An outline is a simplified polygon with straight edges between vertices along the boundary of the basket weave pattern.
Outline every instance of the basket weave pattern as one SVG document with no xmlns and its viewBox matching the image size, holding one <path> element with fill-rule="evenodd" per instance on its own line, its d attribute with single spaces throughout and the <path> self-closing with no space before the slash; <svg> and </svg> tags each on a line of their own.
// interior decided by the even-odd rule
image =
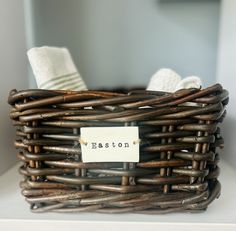
<svg viewBox="0 0 236 231">
<path fill-rule="evenodd" d="M 81 212 L 94 211 L 104 213 L 122 213 L 126 212 L 147 213 L 165 213 L 177 211 L 193 211 L 205 210 L 210 203 L 220 194 L 220 184 L 217 179 L 219 174 L 218 162 L 219 156 L 215 149 L 223 146 L 223 142 L 218 125 L 223 119 L 226 113 L 225 107 L 228 102 L 228 93 L 221 85 L 217 84 L 203 90 L 195 89 L 186 89 L 172 93 L 156 92 L 140 90 L 132 91 L 128 94 L 99 91 L 85 91 L 81 92 L 42 90 L 11 91 L 9 97 L 9 103 L 12 107 L 10 116 L 17 129 L 17 139 L 14 146 L 19 150 L 18 157 L 24 163 L 20 168 L 20 173 L 25 177 L 21 183 L 22 193 L 30 204 L 32 211 L 37 212 L 53 211 L 58 212 Z M 83 163 L 81 159 L 80 132 L 80 127 L 100 127 L 118 126 L 139 126 L 140 140 L 140 163 Z"/>
</svg>

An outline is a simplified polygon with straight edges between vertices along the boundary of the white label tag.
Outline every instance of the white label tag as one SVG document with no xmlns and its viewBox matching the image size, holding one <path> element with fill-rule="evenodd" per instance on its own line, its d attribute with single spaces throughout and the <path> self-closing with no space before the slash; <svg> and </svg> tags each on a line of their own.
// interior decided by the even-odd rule
<svg viewBox="0 0 236 231">
<path fill-rule="evenodd" d="M 82 160 L 84 163 L 93 162 L 139 162 L 139 132 L 138 127 L 82 127 L 81 130 L 81 135 L 80 139 L 82 154 Z"/>
</svg>

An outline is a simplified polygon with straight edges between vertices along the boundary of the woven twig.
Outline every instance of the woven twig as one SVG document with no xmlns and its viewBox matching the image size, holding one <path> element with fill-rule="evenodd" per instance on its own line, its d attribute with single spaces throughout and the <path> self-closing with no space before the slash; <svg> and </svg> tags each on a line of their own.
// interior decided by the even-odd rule
<svg viewBox="0 0 236 231">
<path fill-rule="evenodd" d="M 111 92 L 93 91 L 74 92 L 70 91 L 34 90 L 19 91 L 13 90 L 9 96 L 9 102 L 12 106 L 10 116 L 17 129 L 17 139 L 14 144 L 19 151 L 18 156 L 23 163 L 20 172 L 25 177 L 21 184 L 23 194 L 31 205 L 32 211 L 37 212 L 53 211 L 58 212 L 85 212 L 92 211 L 104 213 L 123 213 L 128 212 L 157 214 L 180 211 L 189 211 L 193 212 L 204 210 L 220 193 L 220 185 L 218 181 L 219 169 L 217 165 L 219 157 L 215 149 L 223 146 L 223 141 L 217 124 L 222 122 L 225 115 L 225 107 L 228 102 L 228 92 L 222 89 L 221 85 L 217 84 L 203 90 L 195 89 L 187 89 L 172 93 L 156 92 L 140 90 L 132 91 L 127 94 Z M 127 126 L 134 124 L 139 127 L 140 139 L 136 141 L 140 146 L 140 163 L 82 163 L 80 144 L 86 144 L 86 141 L 80 139 L 80 128 L 96 126 Z"/>
</svg>

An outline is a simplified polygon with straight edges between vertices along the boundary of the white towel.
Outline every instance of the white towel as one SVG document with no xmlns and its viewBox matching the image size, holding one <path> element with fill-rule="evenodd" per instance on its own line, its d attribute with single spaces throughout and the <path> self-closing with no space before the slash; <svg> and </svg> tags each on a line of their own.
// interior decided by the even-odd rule
<svg viewBox="0 0 236 231">
<path fill-rule="evenodd" d="M 37 84 L 39 89 L 62 90 L 75 90 L 79 91 L 84 90 L 88 90 L 76 67 L 74 63 L 70 54 L 69 50 L 66 48 L 52 47 L 44 46 L 42 47 L 37 47 L 30 49 L 27 53 L 32 69 L 36 79 Z"/>
<path fill-rule="evenodd" d="M 177 74 L 177 73 L 170 69 L 163 68 L 163 69 L 158 70 L 151 78 L 147 88 L 147 90 L 158 91 L 170 92 L 174 92 L 177 84 L 181 81 L 181 76 Z"/>
<path fill-rule="evenodd" d="M 196 88 L 200 89 L 202 84 L 202 83 L 201 79 L 197 76 L 189 76 L 183 79 L 176 85 L 175 90 L 176 91 L 182 89 Z"/>
<path fill-rule="evenodd" d="M 163 68 L 158 71 L 152 76 L 148 85 L 147 90 L 157 91 L 170 92 L 174 92 L 181 89 L 196 88 L 200 89 L 202 84 L 202 82 L 200 78 L 196 76 L 189 76 L 183 79 L 182 80 L 180 75 L 179 75 L 174 71 L 170 69 L 165 69 Z"/>
</svg>

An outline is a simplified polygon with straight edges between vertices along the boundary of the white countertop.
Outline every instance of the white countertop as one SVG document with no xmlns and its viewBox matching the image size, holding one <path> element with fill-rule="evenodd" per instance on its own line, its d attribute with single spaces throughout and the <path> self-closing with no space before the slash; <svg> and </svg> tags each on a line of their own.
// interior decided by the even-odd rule
<svg viewBox="0 0 236 231">
<path fill-rule="evenodd" d="M 229 164 L 222 162 L 220 166 L 221 168 L 221 175 L 220 180 L 222 187 L 221 197 L 213 202 L 208 208 L 206 212 L 194 214 L 182 213 L 176 213 L 161 215 L 120 214 L 110 215 L 94 213 L 83 213 L 65 214 L 51 213 L 35 214 L 30 212 L 29 205 L 24 199 L 20 192 L 19 183 L 21 177 L 18 172 L 18 165 L 15 166 L 0 177 L 0 230 L 9 231 L 18 230 L 31 231 L 52 230 L 61 231 L 68 230 L 72 231 L 84 228 L 87 231 L 94 230 L 98 231 L 115 230 L 133 230 L 137 231 L 142 230 L 151 230 L 159 228 L 164 228 L 169 230 L 182 231 L 188 230 L 195 231 L 195 230 L 199 231 L 203 230 L 214 231 L 222 230 L 227 231 L 236 231 L 236 198 L 234 190 L 236 190 L 236 169 L 232 168 Z"/>
</svg>

